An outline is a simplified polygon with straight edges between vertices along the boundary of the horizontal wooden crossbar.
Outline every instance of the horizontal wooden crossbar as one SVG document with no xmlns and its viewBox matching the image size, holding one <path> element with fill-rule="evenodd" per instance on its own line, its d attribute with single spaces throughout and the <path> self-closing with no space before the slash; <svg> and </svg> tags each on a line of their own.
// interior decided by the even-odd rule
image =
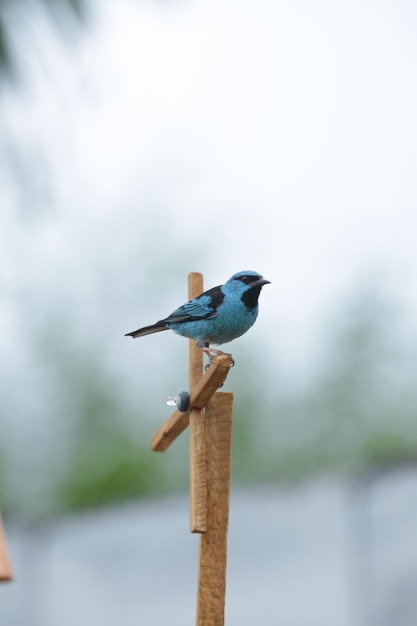
<svg viewBox="0 0 417 626">
<path fill-rule="evenodd" d="M 171 444 L 185 429 L 189 423 L 189 412 L 192 409 L 203 409 L 217 390 L 224 382 L 232 365 L 233 361 L 227 354 L 216 356 L 213 362 L 193 390 L 191 394 L 189 411 L 183 413 L 177 410 L 168 418 L 154 434 L 152 438 L 152 450 L 162 452 L 166 450 Z"/>
</svg>

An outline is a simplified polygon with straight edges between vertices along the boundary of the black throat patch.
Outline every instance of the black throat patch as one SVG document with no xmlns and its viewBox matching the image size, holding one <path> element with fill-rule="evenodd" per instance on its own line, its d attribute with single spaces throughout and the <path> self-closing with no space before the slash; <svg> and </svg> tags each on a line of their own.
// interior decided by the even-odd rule
<svg viewBox="0 0 417 626">
<path fill-rule="evenodd" d="M 254 309 L 257 305 L 259 296 L 262 286 L 254 286 L 243 293 L 241 299 L 248 309 L 250 310 Z"/>
</svg>

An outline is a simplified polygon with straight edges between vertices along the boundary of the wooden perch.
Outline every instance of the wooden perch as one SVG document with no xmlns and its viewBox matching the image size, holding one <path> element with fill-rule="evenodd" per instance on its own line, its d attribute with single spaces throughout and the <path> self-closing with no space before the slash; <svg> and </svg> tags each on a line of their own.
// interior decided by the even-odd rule
<svg viewBox="0 0 417 626">
<path fill-rule="evenodd" d="M 152 438 L 152 450 L 162 452 L 166 450 L 171 444 L 185 429 L 189 423 L 189 412 L 193 409 L 203 409 L 217 390 L 224 382 L 232 364 L 231 359 L 226 355 L 220 355 L 214 359 L 212 364 L 191 393 L 190 400 L 190 409 L 185 414 L 177 410 L 168 418 L 154 434 Z"/>
</svg>

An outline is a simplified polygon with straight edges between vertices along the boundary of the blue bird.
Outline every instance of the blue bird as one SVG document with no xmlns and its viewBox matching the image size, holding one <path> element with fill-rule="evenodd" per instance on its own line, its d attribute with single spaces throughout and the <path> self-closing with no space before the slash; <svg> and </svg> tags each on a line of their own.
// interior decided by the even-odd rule
<svg viewBox="0 0 417 626">
<path fill-rule="evenodd" d="M 134 338 L 171 329 L 179 335 L 196 340 L 196 345 L 208 355 L 211 363 L 214 355 L 226 354 L 221 351 L 210 348 L 210 344 L 220 344 L 227 343 L 244 334 L 254 323 L 258 314 L 258 300 L 262 287 L 271 283 L 255 271 L 242 271 L 233 275 L 225 284 L 208 290 L 175 310 L 167 317 L 151 325 L 126 334 Z"/>
</svg>

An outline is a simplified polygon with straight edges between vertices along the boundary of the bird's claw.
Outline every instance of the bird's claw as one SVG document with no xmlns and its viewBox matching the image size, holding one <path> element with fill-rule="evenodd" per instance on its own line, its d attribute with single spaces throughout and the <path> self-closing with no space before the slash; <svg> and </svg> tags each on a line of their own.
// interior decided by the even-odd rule
<svg viewBox="0 0 417 626">
<path fill-rule="evenodd" d="M 201 350 L 208 356 L 209 362 L 205 368 L 205 372 L 210 366 L 210 365 L 214 364 L 216 357 L 221 356 L 225 356 L 229 358 L 231 362 L 230 368 L 231 367 L 235 366 L 235 361 L 231 353 L 226 353 L 220 350 L 219 350 L 212 348 L 206 347 L 202 347 Z"/>
</svg>

